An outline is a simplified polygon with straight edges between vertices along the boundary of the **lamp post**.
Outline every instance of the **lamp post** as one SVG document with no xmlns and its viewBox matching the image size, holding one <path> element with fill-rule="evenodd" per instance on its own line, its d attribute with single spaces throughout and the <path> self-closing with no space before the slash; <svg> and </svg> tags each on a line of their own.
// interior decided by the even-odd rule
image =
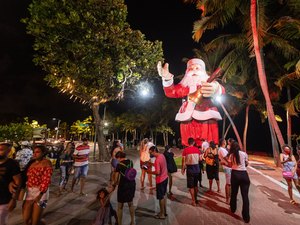
<svg viewBox="0 0 300 225">
<path fill-rule="evenodd" d="M 222 102 L 222 98 L 221 96 L 217 96 L 216 99 L 217 103 L 218 101 L 225 114 L 229 120 L 231 124 L 235 134 L 238 142 L 241 149 L 242 150 L 244 151 L 243 145 L 240 137 L 236 127 L 229 113 Z"/>
<path fill-rule="evenodd" d="M 56 129 L 55 127 L 56 133 L 55 140 L 59 140 L 58 139 L 59 128 L 61 120 L 56 118 L 52 118 L 52 120 L 57 120 L 58 121 L 57 125 Z"/>
</svg>

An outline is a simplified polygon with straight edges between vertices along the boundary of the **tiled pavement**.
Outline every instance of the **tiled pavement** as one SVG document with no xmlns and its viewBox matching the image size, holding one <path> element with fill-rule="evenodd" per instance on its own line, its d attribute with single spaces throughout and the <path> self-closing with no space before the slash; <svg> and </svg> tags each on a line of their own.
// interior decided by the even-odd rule
<svg viewBox="0 0 300 225">
<path fill-rule="evenodd" d="M 200 203 L 196 208 L 190 205 L 191 200 L 186 187 L 186 181 L 185 177 L 181 175 L 180 171 L 175 174 L 173 184 L 173 191 L 175 198 L 167 201 L 167 207 L 168 215 L 166 220 L 158 220 L 153 217 L 154 213 L 158 210 L 158 203 L 155 197 L 156 193 L 148 188 L 140 192 L 139 174 L 140 175 L 139 167 L 138 152 L 133 150 L 127 151 L 129 158 L 134 159 L 135 165 L 138 171 L 137 180 L 137 188 L 134 203 L 136 207 L 136 225 L 162 224 L 179 225 L 211 225 L 244 224 L 241 215 L 241 209 L 242 201 L 240 195 L 238 197 L 238 205 L 236 214 L 230 213 L 229 206 L 225 203 L 224 190 L 224 174 L 220 172 L 220 179 L 222 190 L 220 194 L 216 192 L 210 193 L 206 192 L 207 188 L 201 188 L 199 196 Z M 256 157 L 250 164 L 248 171 L 251 181 L 250 191 L 249 195 L 250 199 L 250 207 L 251 219 L 250 224 L 257 225 L 280 225 L 284 224 L 293 225 L 300 224 L 300 205 L 290 205 L 285 183 L 281 179 L 281 170 L 262 158 Z M 44 218 L 48 224 L 55 225 L 89 225 L 97 213 L 98 205 L 95 199 L 95 193 L 101 187 L 107 185 L 107 181 L 109 177 L 110 167 L 110 163 L 91 162 L 89 174 L 87 181 L 86 188 L 88 196 L 82 197 L 75 193 L 66 193 L 60 197 L 56 197 L 58 176 L 59 170 L 55 171 L 50 193 L 50 200 L 48 205 L 44 214 Z M 18 207 L 13 212 L 9 220 L 9 225 L 17 225 L 22 224 L 21 211 L 21 205 L 19 201 Z M 124 206 L 123 224 L 128 225 L 130 223 L 128 207 Z M 116 209 L 116 191 L 112 196 L 111 202 Z M 208 182 L 204 173 L 203 180 L 203 186 L 208 187 Z M 295 198 L 296 201 L 300 202 L 299 194 Z M 216 184 L 213 182 L 213 190 L 216 190 Z M 78 185 L 74 191 L 78 191 L 79 187 Z M 175 153 L 179 155 L 180 151 Z"/>
</svg>

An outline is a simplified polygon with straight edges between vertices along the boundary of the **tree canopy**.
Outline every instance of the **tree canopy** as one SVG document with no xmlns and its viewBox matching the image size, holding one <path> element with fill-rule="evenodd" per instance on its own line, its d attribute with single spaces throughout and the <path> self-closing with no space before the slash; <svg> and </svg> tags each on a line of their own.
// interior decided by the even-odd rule
<svg viewBox="0 0 300 225">
<path fill-rule="evenodd" d="M 74 100 L 78 99 L 84 103 L 91 100 L 101 103 L 122 98 L 126 89 L 131 89 L 138 79 L 156 76 L 156 64 L 158 60 L 162 60 L 163 55 L 161 42 L 157 41 L 152 42 L 145 39 L 145 37 L 139 30 L 132 30 L 126 20 L 127 14 L 127 8 L 123 0 L 33 0 L 29 7 L 30 16 L 22 21 L 27 24 L 27 32 L 34 37 L 34 43 L 33 47 L 36 52 L 34 59 L 35 64 L 41 67 L 47 73 L 45 79 L 51 87 L 60 88 L 60 92 L 70 94 L 70 98 Z"/>
</svg>

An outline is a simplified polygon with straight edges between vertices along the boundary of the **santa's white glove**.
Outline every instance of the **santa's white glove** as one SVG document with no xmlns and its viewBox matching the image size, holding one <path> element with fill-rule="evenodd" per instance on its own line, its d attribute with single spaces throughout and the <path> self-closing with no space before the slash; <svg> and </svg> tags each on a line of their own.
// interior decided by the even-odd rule
<svg viewBox="0 0 300 225">
<path fill-rule="evenodd" d="M 205 97 L 212 97 L 213 95 L 218 93 L 219 87 L 220 86 L 219 83 L 214 81 L 214 82 L 209 83 L 205 82 L 203 82 L 201 88 L 201 92 L 204 98 Z"/>
<path fill-rule="evenodd" d="M 162 68 L 162 63 L 159 61 L 157 65 L 157 68 L 159 76 L 161 76 L 163 80 L 171 80 L 173 77 L 173 73 L 172 75 L 169 71 L 169 65 L 167 62 Z"/>
</svg>

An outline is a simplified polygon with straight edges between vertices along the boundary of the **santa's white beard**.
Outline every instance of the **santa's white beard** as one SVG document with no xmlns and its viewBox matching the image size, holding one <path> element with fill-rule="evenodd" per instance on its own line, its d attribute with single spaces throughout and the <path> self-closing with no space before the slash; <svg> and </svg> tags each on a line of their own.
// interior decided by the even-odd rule
<svg viewBox="0 0 300 225">
<path fill-rule="evenodd" d="M 180 83 L 182 86 L 189 87 L 190 89 L 189 93 L 192 93 L 196 91 L 197 90 L 197 86 L 201 85 L 202 82 L 206 82 L 209 76 L 207 75 L 205 71 L 188 71 L 183 78 Z"/>
</svg>

